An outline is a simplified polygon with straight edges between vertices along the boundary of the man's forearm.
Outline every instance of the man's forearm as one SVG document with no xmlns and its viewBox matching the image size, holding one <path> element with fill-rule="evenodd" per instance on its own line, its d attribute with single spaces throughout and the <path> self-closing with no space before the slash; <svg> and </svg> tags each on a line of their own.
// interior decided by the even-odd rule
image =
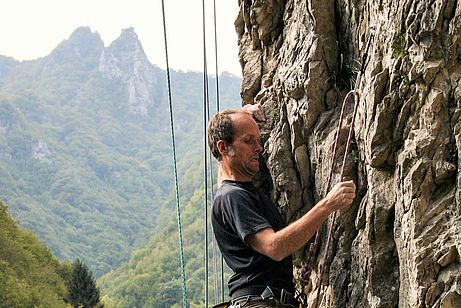
<svg viewBox="0 0 461 308">
<path fill-rule="evenodd" d="M 304 246 L 322 225 L 323 223 L 328 217 L 330 213 L 325 205 L 325 200 L 323 199 L 318 203 L 308 212 L 299 219 L 280 231 L 274 233 L 274 237 L 273 242 L 275 255 L 278 260 L 281 260 L 292 254 Z"/>
<path fill-rule="evenodd" d="M 283 229 L 276 232 L 271 228 L 264 229 L 249 237 L 248 242 L 253 249 L 275 260 L 281 260 L 303 247 L 321 226 L 331 213 L 345 207 L 349 206 L 352 202 L 355 196 L 355 184 L 351 181 L 347 181 L 336 184 L 326 197 L 320 201 L 307 213 L 300 218 Z"/>
<path fill-rule="evenodd" d="M 307 213 L 300 218 L 283 229 L 276 232 L 271 228 L 265 229 L 248 238 L 248 242 L 253 249 L 275 260 L 279 261 L 285 258 L 304 246 L 320 227 L 327 218 L 330 213 L 326 204 L 326 200 L 321 200 Z"/>
</svg>

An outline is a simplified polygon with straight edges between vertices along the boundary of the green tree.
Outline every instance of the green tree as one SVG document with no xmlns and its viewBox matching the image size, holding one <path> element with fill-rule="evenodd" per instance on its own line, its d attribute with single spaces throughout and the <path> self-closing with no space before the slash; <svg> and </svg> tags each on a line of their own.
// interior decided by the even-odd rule
<svg viewBox="0 0 461 308">
<path fill-rule="evenodd" d="M 100 301 L 100 292 L 93 277 L 92 273 L 84 263 L 78 259 L 72 264 L 72 270 L 71 277 L 69 283 L 69 291 L 68 302 L 76 308 L 80 307 L 87 308 L 99 307 L 101 308 L 104 306 Z"/>
</svg>

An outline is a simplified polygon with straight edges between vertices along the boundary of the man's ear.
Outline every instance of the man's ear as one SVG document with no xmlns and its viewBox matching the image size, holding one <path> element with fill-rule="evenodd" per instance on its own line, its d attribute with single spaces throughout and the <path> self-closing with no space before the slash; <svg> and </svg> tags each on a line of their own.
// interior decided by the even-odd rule
<svg viewBox="0 0 461 308">
<path fill-rule="evenodd" d="M 224 156 L 224 153 L 227 157 L 228 148 L 227 143 L 225 141 L 221 140 L 219 140 L 216 145 L 217 145 L 217 148 L 221 155 L 222 156 Z"/>
</svg>

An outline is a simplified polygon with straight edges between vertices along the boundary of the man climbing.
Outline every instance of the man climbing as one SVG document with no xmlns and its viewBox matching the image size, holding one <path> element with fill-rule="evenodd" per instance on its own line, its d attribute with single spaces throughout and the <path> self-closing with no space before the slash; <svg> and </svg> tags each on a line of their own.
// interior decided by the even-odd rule
<svg viewBox="0 0 461 308">
<path fill-rule="evenodd" d="M 229 307 L 297 307 L 298 303 L 293 297 L 294 292 L 292 260 L 291 255 L 306 244 L 332 212 L 348 207 L 355 197 L 356 186 L 351 180 L 336 184 L 329 193 L 301 218 L 287 226 L 273 202 L 252 184 L 253 177 L 259 170 L 259 157 L 262 150 L 259 128 L 252 116 L 244 111 L 227 109 L 216 114 L 208 125 L 208 140 L 211 152 L 220 163 L 222 183 L 217 192 L 213 203 L 212 216 L 212 224 L 216 239 L 225 261 L 234 273 L 228 282 L 231 299 Z"/>
</svg>

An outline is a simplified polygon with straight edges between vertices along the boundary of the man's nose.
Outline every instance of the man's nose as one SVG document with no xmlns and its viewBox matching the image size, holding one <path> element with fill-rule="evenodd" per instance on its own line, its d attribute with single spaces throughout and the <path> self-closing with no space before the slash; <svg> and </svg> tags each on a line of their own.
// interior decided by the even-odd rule
<svg viewBox="0 0 461 308">
<path fill-rule="evenodd" d="M 260 142 L 255 143 L 257 144 L 256 146 L 256 150 L 255 150 L 258 154 L 262 152 L 263 150 L 263 148 Z"/>
</svg>

